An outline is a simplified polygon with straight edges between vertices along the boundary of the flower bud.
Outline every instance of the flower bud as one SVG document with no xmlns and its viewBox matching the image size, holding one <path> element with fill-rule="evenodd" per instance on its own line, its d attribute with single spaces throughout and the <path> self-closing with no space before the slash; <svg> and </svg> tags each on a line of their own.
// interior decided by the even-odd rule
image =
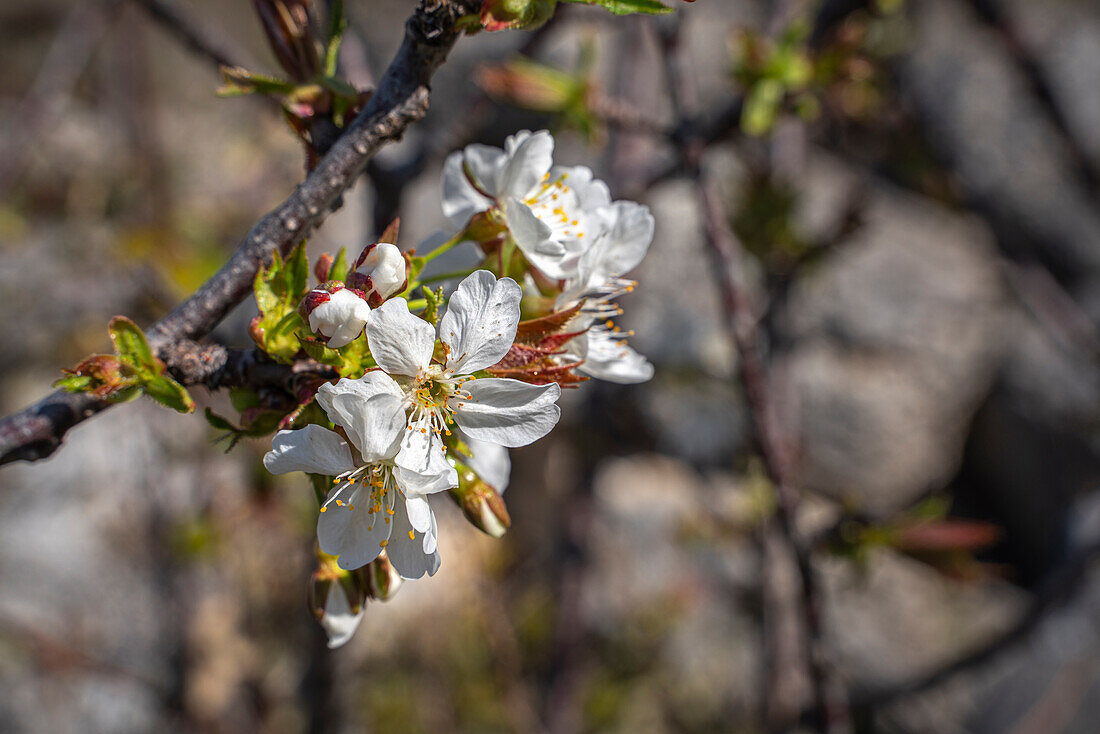
<svg viewBox="0 0 1100 734">
<path fill-rule="evenodd" d="M 482 531 L 496 538 L 502 537 L 510 526 L 510 517 L 503 499 L 497 491 L 482 480 L 471 470 L 459 474 L 459 486 L 450 490 L 452 496 L 457 502 L 468 520 Z"/>
<path fill-rule="evenodd" d="M 483 0 L 480 18 L 482 26 L 489 31 L 495 31 L 509 29 L 532 29 L 537 28 L 547 22 L 553 14 L 557 0 Z"/>
<path fill-rule="evenodd" d="M 337 281 L 329 281 L 308 292 L 299 305 L 299 311 L 303 317 L 308 319 L 310 329 L 328 338 L 328 346 L 334 348 L 342 347 L 354 340 L 363 330 L 370 312 L 370 308 L 362 292 L 345 286 Z"/>
<path fill-rule="evenodd" d="M 395 595 L 403 581 L 389 560 L 384 550 L 376 559 L 361 569 L 368 594 L 371 598 L 381 601 L 387 601 Z"/>
<path fill-rule="evenodd" d="M 366 246 L 353 266 L 353 271 L 348 277 L 348 286 L 362 291 L 367 294 L 368 302 L 372 307 L 377 307 L 388 297 L 403 290 L 407 284 L 407 261 L 395 244 L 383 242 Z"/>
<path fill-rule="evenodd" d="M 366 589 L 359 574 L 339 569 L 334 557 L 323 556 L 318 569 L 312 574 L 308 588 L 308 606 L 329 638 L 328 647 L 332 649 L 342 646 L 352 637 L 362 621 L 367 594 Z"/>
</svg>

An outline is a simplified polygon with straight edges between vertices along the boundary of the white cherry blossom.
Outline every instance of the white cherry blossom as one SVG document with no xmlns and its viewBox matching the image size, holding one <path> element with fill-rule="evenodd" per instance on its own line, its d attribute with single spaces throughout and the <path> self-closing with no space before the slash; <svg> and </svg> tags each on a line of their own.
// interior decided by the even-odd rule
<svg viewBox="0 0 1100 734">
<path fill-rule="evenodd" d="M 417 472 L 395 464 L 406 422 L 402 400 L 375 388 L 373 380 L 344 380 L 322 386 L 316 399 L 332 421 L 345 431 L 348 441 L 339 434 L 314 424 L 294 431 L 280 431 L 274 437 L 271 451 L 263 457 L 266 469 L 277 474 L 302 471 L 337 477 L 321 511 L 318 523 L 318 537 L 322 552 L 338 557 L 339 567 L 352 570 L 373 561 L 384 547 L 393 566 L 404 579 L 434 574 L 439 565 L 435 517 L 425 496 L 457 484 L 456 470 L 445 462 L 433 464 L 434 473 Z M 381 373 L 369 373 L 366 378 L 382 377 Z"/>
<path fill-rule="evenodd" d="M 395 244 L 383 242 L 367 246 L 354 263 L 353 272 L 348 275 L 348 285 L 367 293 L 371 305 L 376 305 L 404 289 L 407 283 L 406 261 L 400 250 Z"/>
<path fill-rule="evenodd" d="M 570 277 L 587 245 L 599 235 L 603 223 L 596 211 L 611 203 L 608 187 L 583 166 L 570 167 L 552 166 L 554 140 L 548 131 L 537 132 L 522 131 L 508 138 L 503 149 L 479 144 L 470 145 L 446 158 L 443 174 L 443 210 L 454 228 L 465 228 L 473 217 L 482 212 L 489 212 L 495 222 L 502 222 L 530 264 L 555 280 Z"/>
<path fill-rule="evenodd" d="M 563 291 L 556 301 L 556 308 L 568 308 L 582 303 L 580 314 L 570 328 L 587 328 L 586 332 L 567 343 L 562 359 L 570 361 L 584 360 L 578 371 L 598 379 L 627 384 L 647 381 L 653 377 L 653 366 L 625 342 L 628 336 L 613 325 L 612 320 L 622 312 L 612 300 L 634 289 L 635 282 L 623 277 L 642 261 L 653 238 L 654 220 L 647 207 L 633 202 L 619 201 L 600 211 L 606 228 L 581 258 L 575 276 L 567 280 Z"/>
<path fill-rule="evenodd" d="M 326 337 L 328 346 L 334 348 L 345 346 L 359 336 L 363 330 L 371 310 L 363 294 L 340 283 L 331 282 L 314 289 L 301 302 L 300 311 L 307 319 L 311 330 Z"/>
<path fill-rule="evenodd" d="M 373 357 L 384 372 L 370 372 L 361 380 L 372 380 L 372 388 L 399 399 L 407 411 L 407 423 L 395 461 L 396 466 L 424 475 L 433 475 L 447 465 L 443 436 L 451 433 L 454 424 L 470 438 L 505 447 L 525 446 L 548 433 L 560 418 L 560 408 L 555 404 L 561 389 L 555 384 L 537 386 L 511 379 L 473 376 L 500 361 L 512 346 L 520 316 L 521 287 L 508 277 L 498 280 L 488 271 L 477 271 L 460 282 L 438 327 L 443 354 L 442 363 L 433 361 L 437 331 L 425 321 L 411 314 L 404 299 L 391 299 L 374 311 L 365 331 Z"/>
</svg>

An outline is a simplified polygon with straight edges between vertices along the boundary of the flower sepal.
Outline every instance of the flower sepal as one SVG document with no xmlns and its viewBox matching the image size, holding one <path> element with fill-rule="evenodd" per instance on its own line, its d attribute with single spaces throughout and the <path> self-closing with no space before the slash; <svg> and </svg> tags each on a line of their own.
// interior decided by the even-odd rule
<svg viewBox="0 0 1100 734">
<path fill-rule="evenodd" d="M 502 496 L 492 487 L 484 481 L 472 469 L 459 465 L 459 485 L 449 491 L 451 495 L 463 512 L 468 521 L 476 527 L 494 538 L 501 538 L 510 527 L 511 520 Z"/>
<path fill-rule="evenodd" d="M 375 560 L 368 564 L 359 571 L 363 577 L 369 597 L 379 601 L 389 601 L 397 592 L 404 581 L 388 558 L 384 550 Z"/>
</svg>

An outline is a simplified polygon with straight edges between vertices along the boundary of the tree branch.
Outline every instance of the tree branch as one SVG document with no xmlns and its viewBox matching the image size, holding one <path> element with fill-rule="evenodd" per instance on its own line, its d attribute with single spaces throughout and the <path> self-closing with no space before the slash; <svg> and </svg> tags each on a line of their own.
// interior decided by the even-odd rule
<svg viewBox="0 0 1100 734">
<path fill-rule="evenodd" d="M 825 734 L 833 734 L 851 730 L 846 694 L 839 682 L 833 679 L 823 650 L 820 594 L 808 545 L 794 527 L 799 495 L 794 483 L 795 469 L 792 449 L 781 427 L 769 383 L 757 319 L 737 276 L 744 253 L 734 233 L 729 229 L 728 218 L 700 165 L 705 148 L 732 128 L 740 114 L 740 100 L 735 100 L 704 126 L 691 113 L 696 103 L 690 75 L 682 66 L 677 28 L 663 31 L 661 41 L 669 97 L 679 123 L 672 137 L 680 155 L 672 170 L 682 169 L 692 177 L 702 210 L 706 242 L 714 259 L 730 334 L 740 358 L 738 373 L 747 404 L 753 439 L 774 489 L 780 537 L 794 558 L 800 584 L 799 619 L 806 648 L 806 667 L 812 689 L 814 729 Z M 791 711 L 788 721 L 771 722 L 780 728 L 789 729 L 797 725 L 799 710 Z"/>
<path fill-rule="evenodd" d="M 429 100 L 429 81 L 459 36 L 458 19 L 477 11 L 477 0 L 423 0 L 406 25 L 405 39 L 363 112 L 324 156 L 294 193 L 254 225 L 225 265 L 196 292 L 146 331 L 151 347 L 172 368 L 170 349 L 182 340 L 198 340 L 210 332 L 232 308 L 248 296 L 256 271 L 277 252 L 285 254 L 325 220 L 333 204 L 354 182 L 382 145 L 400 138 L 407 126 L 425 116 Z M 15 460 L 35 460 L 47 457 L 57 449 L 65 433 L 75 425 L 111 405 L 85 395 L 56 392 L 37 403 L 0 421 L 0 465 Z"/>
<path fill-rule="evenodd" d="M 241 61 L 233 60 L 231 52 L 226 49 L 226 42 L 217 36 L 213 30 L 199 24 L 172 0 L 134 0 L 135 4 L 141 6 L 156 22 L 182 42 L 189 50 L 198 56 L 206 58 L 218 67 L 225 66 L 231 67 L 241 65 Z"/>
</svg>

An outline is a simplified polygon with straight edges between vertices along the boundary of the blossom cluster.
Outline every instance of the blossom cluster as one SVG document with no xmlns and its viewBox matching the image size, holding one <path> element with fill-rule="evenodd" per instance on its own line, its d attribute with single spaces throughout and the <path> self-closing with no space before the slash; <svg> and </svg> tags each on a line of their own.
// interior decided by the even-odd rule
<svg viewBox="0 0 1100 734">
<path fill-rule="evenodd" d="M 529 444 L 546 435 L 560 419 L 560 391 L 591 377 L 627 384 L 649 380 L 654 367 L 630 347 L 613 320 L 622 312 L 614 300 L 635 287 L 625 275 L 642 261 L 653 237 L 654 220 L 645 206 L 611 199 L 608 187 L 583 166 L 554 166 L 553 140 L 548 132 L 521 132 L 507 139 L 503 149 L 474 144 L 447 158 L 443 173 L 443 212 L 452 226 L 443 245 L 422 256 L 400 251 L 395 241 L 370 244 L 346 273 L 333 268 L 331 258 L 317 270 L 321 283 L 299 300 L 302 347 L 338 368 L 342 378 L 318 385 L 312 397 L 319 409 L 301 427 L 277 432 L 263 463 L 274 474 L 302 471 L 326 479 L 317 526 L 324 590 L 313 593 L 315 610 L 335 646 L 349 639 L 360 621 L 366 597 L 384 598 L 397 586 L 392 581 L 433 575 L 440 566 L 437 520 L 428 497 L 450 491 L 474 525 L 500 536 L 510 523 L 501 498 L 509 479 L 508 449 Z M 426 286 L 440 279 L 425 275 L 435 257 L 463 242 L 476 243 L 482 256 L 449 294 Z M 371 578 L 390 578 L 385 593 L 372 592 Z"/>
</svg>

